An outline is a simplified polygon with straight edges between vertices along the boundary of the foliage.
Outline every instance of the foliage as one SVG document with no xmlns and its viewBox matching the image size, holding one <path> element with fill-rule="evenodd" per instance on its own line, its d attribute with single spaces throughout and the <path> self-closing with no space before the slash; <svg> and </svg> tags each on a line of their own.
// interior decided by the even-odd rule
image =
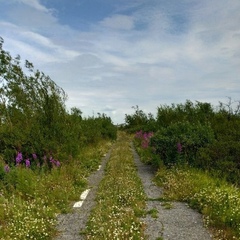
<svg viewBox="0 0 240 240">
<path fill-rule="evenodd" d="M 153 131 L 155 128 L 155 120 L 152 114 L 150 112 L 148 115 L 141 110 L 140 110 L 138 106 L 134 107 L 132 107 L 135 111 L 136 112 L 132 115 L 125 114 L 125 124 L 126 122 L 125 130 L 126 130 L 131 133 L 136 133 L 134 132 L 142 130 L 145 131 Z"/>
<path fill-rule="evenodd" d="M 230 97 L 227 103 L 220 103 L 215 109 L 211 104 L 198 102 L 194 103 L 189 100 L 184 104 L 161 105 L 158 109 L 156 118 L 151 128 L 154 134 L 150 142 L 150 147 L 141 152 L 142 156 L 145 155 L 145 159 L 154 164 L 160 166 L 164 163 L 165 165 L 182 164 L 189 164 L 198 168 L 210 171 L 213 175 L 217 175 L 223 177 L 231 182 L 239 185 L 240 173 L 240 167 L 239 163 L 240 149 L 239 143 L 240 135 L 240 101 L 232 101 Z M 145 120 L 145 126 L 135 124 L 143 127 L 139 130 L 149 129 L 150 125 Z M 131 117 L 134 119 L 138 112 L 143 112 L 138 109 L 137 113 Z M 133 124 L 130 129 L 135 129 Z"/>
<path fill-rule="evenodd" d="M 165 165 L 171 165 L 177 163 L 181 163 L 194 165 L 196 157 L 198 150 L 206 146 L 211 143 L 214 139 L 214 135 L 211 127 L 207 125 L 203 125 L 199 123 L 192 124 L 187 121 L 183 122 L 177 122 L 172 124 L 165 128 L 160 129 L 154 136 L 151 140 L 151 146 L 155 148 L 155 153 L 163 160 Z"/>
<path fill-rule="evenodd" d="M 22 69 L 22 65 L 20 57 L 12 58 L 10 54 L 3 49 L 3 39 L 1 39 L 0 52 L 0 153 L 3 157 L 6 163 L 11 166 L 16 164 L 15 160 L 18 153 L 22 154 L 23 161 L 28 159 L 32 162 L 32 154 L 36 154 L 41 166 L 44 162 L 44 156 L 52 155 L 56 158 L 62 161 L 66 161 L 70 157 L 76 157 L 82 148 L 88 144 L 92 144 L 96 143 L 102 138 L 107 138 L 116 139 L 116 128 L 113 124 L 110 118 L 105 115 L 100 115 L 96 118 L 92 117 L 83 119 L 81 110 L 77 108 L 72 108 L 69 114 L 66 109 L 65 104 L 67 96 L 63 89 L 58 86 L 51 78 L 38 70 L 35 70 L 32 63 L 25 61 L 25 69 Z"/>
</svg>

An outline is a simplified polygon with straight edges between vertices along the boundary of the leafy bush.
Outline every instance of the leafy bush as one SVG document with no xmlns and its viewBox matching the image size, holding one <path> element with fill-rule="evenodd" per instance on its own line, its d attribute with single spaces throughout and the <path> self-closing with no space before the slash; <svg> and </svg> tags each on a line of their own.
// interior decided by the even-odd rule
<svg viewBox="0 0 240 240">
<path fill-rule="evenodd" d="M 142 111 L 144 110 L 140 110 L 138 106 L 132 108 L 135 110 L 134 114 L 130 115 L 126 114 L 125 117 L 125 121 L 126 125 L 125 125 L 124 129 L 131 133 L 134 133 L 141 130 L 146 132 L 150 132 L 155 130 L 156 128 L 156 122 L 152 114 L 150 113 L 147 114 Z"/>
<path fill-rule="evenodd" d="M 195 164 L 195 160 L 197 152 L 200 148 L 204 147 L 212 142 L 214 138 L 214 134 L 210 126 L 197 123 L 192 124 L 186 121 L 187 122 L 180 122 L 174 123 L 165 128 L 160 129 L 154 136 L 151 140 L 151 146 L 155 149 L 156 155 L 157 153 L 166 165 L 178 163 L 187 163 L 193 165 Z"/>
<path fill-rule="evenodd" d="M 0 38 L 0 154 L 3 154 L 5 162 L 10 165 L 15 165 L 15 158 L 19 151 L 23 154 L 23 160 L 27 159 L 34 153 L 38 154 L 41 165 L 44 161 L 41 157 L 50 154 L 55 156 L 55 158 L 65 161 L 70 157 L 76 157 L 82 148 L 88 144 L 95 144 L 103 138 L 107 138 L 116 139 L 116 128 L 109 117 L 99 114 L 97 118 L 91 117 L 84 120 L 81 115 L 83 113 L 77 108 L 72 108 L 70 113 L 66 111 L 65 103 L 67 96 L 63 89 L 58 86 L 51 78 L 38 70 L 35 70 L 33 64 L 26 60 L 24 70 L 22 67 L 20 56 L 14 58 L 7 52 L 3 48 L 3 39 Z"/>
<path fill-rule="evenodd" d="M 184 104 L 161 105 L 158 109 L 156 119 L 152 120 L 153 125 L 150 125 L 146 114 L 137 108 L 135 114 L 127 117 L 127 129 L 148 132 L 150 128 L 154 132 L 154 136 L 150 142 L 151 148 L 141 149 L 139 143 L 138 146 L 140 152 L 149 162 L 159 166 L 163 163 L 166 165 L 181 164 L 190 164 L 196 167 L 210 171 L 214 175 L 220 176 L 235 184 L 239 184 L 240 170 L 239 160 L 240 152 L 239 140 L 240 138 L 240 101 L 232 101 L 230 97 L 226 104 L 220 103 L 215 109 L 211 104 L 198 102 L 194 103 L 189 100 Z"/>
<path fill-rule="evenodd" d="M 196 162 L 196 166 L 209 171 L 214 170 L 213 174 L 220 176 L 224 178 L 233 183 L 240 185 L 240 145 L 239 141 L 215 141 L 211 144 L 204 148 L 200 149 L 197 155 Z"/>
</svg>

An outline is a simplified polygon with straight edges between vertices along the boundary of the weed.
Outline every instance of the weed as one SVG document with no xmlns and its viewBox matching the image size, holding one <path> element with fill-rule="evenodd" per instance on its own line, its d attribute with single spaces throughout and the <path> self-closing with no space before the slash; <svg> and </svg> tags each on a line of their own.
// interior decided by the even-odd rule
<svg viewBox="0 0 240 240">
<path fill-rule="evenodd" d="M 206 173 L 192 168 L 179 168 L 164 169 L 159 169 L 156 178 L 160 178 L 165 191 L 166 198 L 188 202 L 190 206 L 204 214 L 205 218 L 205 224 L 214 230 L 216 236 L 220 239 L 239 239 L 240 235 L 240 196 L 239 189 L 222 180 L 212 177 Z"/>
<path fill-rule="evenodd" d="M 154 208 L 149 210 L 148 209 L 147 214 L 150 214 L 152 218 L 158 218 L 158 210 Z"/>
<path fill-rule="evenodd" d="M 118 140 L 115 145 L 108 163 L 105 170 L 105 176 L 100 183 L 97 196 L 97 204 L 92 213 L 89 219 L 85 233 L 88 239 L 144 239 L 143 232 L 143 223 L 139 221 L 138 217 L 144 215 L 145 200 L 146 198 L 141 183 L 141 181 L 137 175 L 136 169 L 133 162 L 133 158 L 131 150 L 129 147 L 129 137 L 123 133 L 120 133 Z"/>
</svg>

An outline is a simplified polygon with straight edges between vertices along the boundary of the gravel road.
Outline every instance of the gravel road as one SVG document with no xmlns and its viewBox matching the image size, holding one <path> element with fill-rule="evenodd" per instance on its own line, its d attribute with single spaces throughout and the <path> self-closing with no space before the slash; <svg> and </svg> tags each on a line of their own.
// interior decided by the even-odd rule
<svg viewBox="0 0 240 240">
<path fill-rule="evenodd" d="M 160 239 L 169 240 L 212 240 L 211 236 L 207 229 L 203 226 L 202 215 L 190 208 L 186 204 L 179 202 L 171 202 L 169 210 L 165 205 L 166 203 L 157 200 L 162 196 L 163 190 L 152 182 L 154 176 L 154 172 L 151 166 L 143 164 L 140 160 L 138 155 L 132 146 L 135 164 L 137 166 L 139 177 L 140 177 L 146 194 L 148 198 L 146 209 L 148 211 L 153 209 L 156 211 L 157 209 L 157 218 L 153 217 L 149 214 L 141 220 L 146 224 L 146 233 L 147 239 L 152 240 Z"/>
<path fill-rule="evenodd" d="M 153 217 L 147 213 L 146 217 L 141 219 L 146 224 L 146 239 L 151 240 L 163 239 L 166 240 L 212 240 L 210 233 L 204 227 L 201 215 L 187 206 L 186 204 L 178 202 L 171 202 L 171 209 L 167 209 L 163 202 L 156 200 L 162 196 L 162 189 L 156 186 L 152 181 L 154 176 L 154 172 L 151 166 L 143 164 L 140 160 L 132 144 L 132 149 L 135 163 L 145 191 L 148 198 L 146 210 L 157 210 L 157 216 Z M 111 150 L 103 159 L 101 168 L 88 177 L 88 187 L 90 190 L 86 198 L 81 207 L 77 208 L 73 208 L 73 213 L 64 214 L 58 215 L 58 222 L 57 229 L 59 233 L 55 240 L 74 240 L 85 239 L 84 236 L 79 234 L 83 229 L 84 231 L 91 210 L 95 204 L 95 198 L 98 186 L 104 174 L 104 169 L 106 164 L 109 159 L 111 152 Z"/>
<path fill-rule="evenodd" d="M 62 214 L 58 216 L 58 221 L 57 230 L 59 231 L 59 235 L 54 239 L 59 240 L 76 240 L 85 239 L 84 236 L 79 233 L 85 229 L 88 218 L 90 215 L 91 210 L 95 205 L 95 199 L 98 186 L 104 174 L 104 169 L 112 151 L 108 151 L 110 152 L 103 158 L 101 168 L 97 171 L 91 174 L 88 178 L 88 189 L 90 189 L 89 193 L 88 194 L 81 207 L 79 208 L 73 208 L 73 212 L 71 213 L 66 214 Z"/>
</svg>

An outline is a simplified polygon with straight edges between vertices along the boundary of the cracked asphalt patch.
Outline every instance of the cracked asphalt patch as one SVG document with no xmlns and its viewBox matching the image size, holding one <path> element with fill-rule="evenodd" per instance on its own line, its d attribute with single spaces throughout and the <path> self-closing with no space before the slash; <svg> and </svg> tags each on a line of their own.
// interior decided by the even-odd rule
<svg viewBox="0 0 240 240">
<path fill-rule="evenodd" d="M 140 177 L 146 194 L 148 198 L 146 206 L 146 211 L 149 212 L 154 209 L 157 213 L 157 216 L 152 216 L 151 214 L 147 214 L 144 218 L 140 219 L 145 223 L 146 227 L 145 233 L 148 240 L 154 240 L 159 239 L 170 240 L 211 240 L 212 238 L 210 232 L 204 227 L 203 222 L 202 215 L 190 208 L 189 208 L 187 204 L 179 202 L 175 202 L 167 203 L 162 201 L 156 200 L 162 197 L 163 190 L 152 182 L 154 176 L 154 172 L 151 166 L 145 164 L 141 162 L 132 144 L 132 146 L 135 164 L 138 170 L 139 177 Z"/>
</svg>

